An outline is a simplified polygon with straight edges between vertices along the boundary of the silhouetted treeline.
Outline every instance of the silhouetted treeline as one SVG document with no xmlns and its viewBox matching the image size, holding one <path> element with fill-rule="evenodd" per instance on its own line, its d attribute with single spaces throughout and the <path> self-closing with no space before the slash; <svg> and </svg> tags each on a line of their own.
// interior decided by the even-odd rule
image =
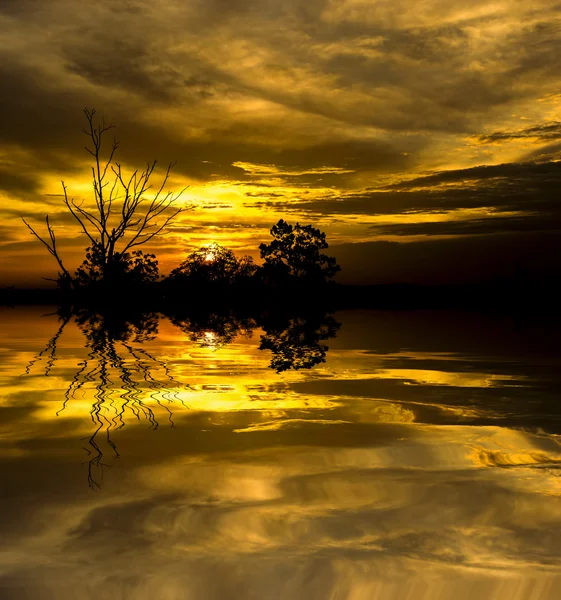
<svg viewBox="0 0 561 600">
<path fill-rule="evenodd" d="M 29 231 L 55 260 L 58 266 L 58 274 L 55 280 L 62 302 L 84 306 L 103 303 L 129 303 L 165 297 L 179 303 L 186 301 L 186 296 L 209 296 L 213 294 L 249 294 L 266 289 L 316 289 L 326 286 L 340 269 L 334 258 L 322 253 L 328 246 L 325 233 L 309 225 L 292 225 L 281 219 L 270 230 L 273 240 L 258 247 L 263 264 L 255 265 L 251 256 L 237 257 L 232 251 L 215 243 L 196 249 L 164 278 L 160 276 L 157 257 L 140 249 L 174 225 L 181 214 L 195 207 L 181 199 L 183 191 L 166 191 L 173 163 L 169 164 L 159 184 L 154 186 L 157 161 L 148 162 L 143 170 L 136 169 L 128 175 L 115 158 L 120 143 L 114 138 L 110 146 L 106 145 L 107 133 L 115 127 L 97 116 L 96 109 L 83 110 L 87 125 L 82 131 L 88 139 L 85 149 L 91 158 L 92 197 L 89 201 L 73 198 L 62 181 L 61 207 L 86 241 L 83 261 L 74 272 L 65 265 L 54 227 L 47 214 L 42 234 L 30 216 L 21 219 Z"/>
<path fill-rule="evenodd" d="M 246 300 L 264 299 L 287 295 L 321 295 L 333 282 L 333 277 L 340 269 L 335 259 L 321 252 L 328 247 L 325 233 L 309 225 L 291 225 L 282 219 L 270 229 L 273 240 L 269 243 L 262 243 L 259 247 L 262 264 L 256 265 L 251 256 L 236 256 L 233 251 L 215 243 L 203 246 L 192 252 L 166 276 L 160 277 L 157 256 L 137 250 L 128 252 L 113 252 L 109 257 L 106 249 L 96 242 L 86 249 L 85 258 L 73 275 L 67 269 L 56 278 L 59 302 L 82 306 L 121 303 L 144 304 L 148 303 L 175 304 L 227 297 L 231 300 L 242 297 Z M 18 294 L 12 290 L 14 298 Z"/>
</svg>

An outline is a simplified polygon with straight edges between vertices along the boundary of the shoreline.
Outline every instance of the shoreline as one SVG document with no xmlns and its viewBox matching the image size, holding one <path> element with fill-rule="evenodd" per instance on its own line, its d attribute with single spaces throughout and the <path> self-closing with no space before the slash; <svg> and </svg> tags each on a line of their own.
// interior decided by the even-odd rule
<svg viewBox="0 0 561 600">
<path fill-rule="evenodd" d="M 63 294 L 59 290 L 9 287 L 0 288 L 0 306 L 8 307 L 49 305 L 61 307 L 127 311 L 150 310 L 155 311 L 182 307 L 187 308 L 234 309 L 242 307 L 255 310 L 280 307 L 292 310 L 300 308 L 305 311 L 314 308 L 334 310 L 356 309 L 405 310 L 429 310 L 452 309 L 496 312 L 533 312 L 558 313 L 560 305 L 560 296 L 554 283 L 542 283 L 530 287 L 514 284 L 446 285 L 433 286 L 412 284 L 358 285 L 336 284 L 322 288 L 290 288 L 280 289 L 255 287 L 240 289 L 216 286 L 205 289 L 172 290 L 173 295 L 157 286 L 150 289 L 137 289 L 124 294 L 122 290 L 110 290 L 95 294 L 87 289 L 78 294 Z"/>
</svg>

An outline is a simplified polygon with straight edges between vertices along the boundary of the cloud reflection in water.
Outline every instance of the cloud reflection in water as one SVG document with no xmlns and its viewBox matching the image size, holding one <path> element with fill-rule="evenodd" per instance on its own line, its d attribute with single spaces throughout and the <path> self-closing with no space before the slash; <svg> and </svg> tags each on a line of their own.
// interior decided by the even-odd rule
<svg viewBox="0 0 561 600">
<path fill-rule="evenodd" d="M 122 362 L 107 348 L 94 360 L 106 362 L 108 396 L 99 415 L 110 422 L 125 402 L 140 401 L 137 420 L 131 407 L 122 428 L 118 419 L 110 430 L 121 457 L 105 480 L 101 492 L 91 494 L 78 467 L 77 439 L 91 432 L 87 423 L 97 383 L 72 384 L 72 378 L 93 348 L 83 348 L 84 332 L 68 323 L 47 376 L 37 374 L 48 353 L 32 366 L 30 376 L 18 377 L 36 350 L 42 324 L 37 314 L 25 317 L 29 325 L 16 336 L 13 328 L 2 340 L 2 477 L 9 485 L 2 496 L 2 526 L 6 533 L 0 546 L 0 587 L 5 598 L 125 598 L 365 598 L 555 598 L 560 581 L 561 480 L 559 474 L 558 355 L 550 353 L 548 334 L 522 328 L 505 347 L 500 337 L 487 338 L 484 316 L 477 336 L 470 321 L 457 325 L 455 342 L 439 334 L 450 325 L 432 316 L 434 336 L 414 338 L 415 316 L 347 313 L 336 317 L 344 323 L 323 363 L 310 370 L 270 370 L 270 355 L 258 350 L 260 330 L 237 337 L 219 348 L 205 346 L 163 319 L 148 340 L 134 341 L 134 334 L 114 339 Z M 138 396 L 118 378 L 123 367 L 140 391 Z M 150 423 L 141 406 L 153 411 L 160 428 L 149 432 Z M 56 417 L 62 395 L 73 384 L 66 410 Z M 138 360 L 162 387 L 156 389 Z M 174 429 L 167 418 L 166 406 L 172 409 Z"/>
</svg>

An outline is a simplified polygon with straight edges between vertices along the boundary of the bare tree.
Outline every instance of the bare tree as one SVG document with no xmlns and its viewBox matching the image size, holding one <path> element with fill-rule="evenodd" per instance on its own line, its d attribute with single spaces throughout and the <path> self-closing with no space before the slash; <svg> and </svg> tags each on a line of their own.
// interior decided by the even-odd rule
<svg viewBox="0 0 561 600">
<path fill-rule="evenodd" d="M 56 237 L 53 229 L 49 221 L 49 217 L 48 214 L 45 218 L 47 230 L 49 237 L 49 241 L 40 236 L 22 216 L 22 219 L 25 224 L 35 236 L 40 241 L 44 244 L 49 252 L 57 261 L 61 270 L 59 274 L 58 281 L 63 283 L 63 281 L 68 283 L 72 282 L 72 277 L 64 265 L 58 251 L 56 244 Z"/>
<path fill-rule="evenodd" d="M 89 207 L 69 196 L 67 187 L 62 180 L 62 185 L 65 205 L 89 241 L 90 247 L 94 250 L 102 272 L 115 261 L 126 259 L 127 252 L 148 242 L 162 231 L 182 212 L 193 207 L 176 207 L 176 203 L 186 188 L 178 192 L 164 191 L 174 164 L 170 162 L 160 185 L 152 193 L 150 198 L 145 195 L 153 188 L 151 181 L 157 162 L 148 163 L 144 170 L 135 170 L 128 178 L 124 173 L 120 163 L 114 162 L 115 153 L 120 145 L 114 138 L 107 159 L 102 158 L 102 145 L 104 134 L 115 127 L 106 124 L 103 118 L 98 122 L 94 119 L 96 110 L 84 108 L 88 125 L 82 131 L 90 140 L 84 149 L 95 159 L 91 169 L 95 206 Z M 45 245 L 60 267 L 59 280 L 72 284 L 73 278 L 65 267 L 58 250 L 54 231 L 46 215 L 48 238 L 42 236 L 22 217 L 24 223 L 35 237 Z"/>
</svg>

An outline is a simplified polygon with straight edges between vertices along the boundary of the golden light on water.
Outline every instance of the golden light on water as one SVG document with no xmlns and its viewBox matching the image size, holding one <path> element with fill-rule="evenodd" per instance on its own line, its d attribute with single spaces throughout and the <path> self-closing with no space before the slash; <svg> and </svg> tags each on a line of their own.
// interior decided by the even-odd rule
<svg viewBox="0 0 561 600">
<path fill-rule="evenodd" d="M 269 367 L 271 355 L 258 349 L 262 330 L 220 344 L 217 332 L 207 327 L 194 339 L 165 320 L 159 320 L 157 337 L 148 342 L 113 343 L 112 365 L 83 345 L 87 331 L 69 323 L 54 346 L 47 343 L 60 325 L 34 310 L 1 312 L 0 410 L 5 416 L 0 427 L 4 480 L 18 499 L 18 520 L 8 510 L 12 531 L 9 543 L 0 542 L 0 565 L 5 572 L 26 571 L 23 587 L 45 586 L 56 591 L 56 597 L 75 599 L 75 588 L 66 592 L 68 582 L 83 576 L 83 564 L 96 564 L 90 583 L 100 581 L 112 591 L 133 574 L 143 582 L 141 598 L 198 594 L 216 600 L 236 590 L 239 576 L 260 598 L 273 588 L 284 598 L 324 600 L 343 588 L 348 598 L 462 598 L 463 588 L 496 600 L 526 599 L 528 589 L 540 589 L 540 599 L 554 600 L 561 577 L 558 538 L 550 533 L 561 520 L 559 469 L 561 453 L 551 414 L 531 431 L 508 426 L 520 413 L 537 420 L 535 389 L 549 402 L 545 365 L 529 356 L 501 358 L 495 347 L 505 333 L 481 339 L 482 354 L 473 354 L 473 330 L 484 336 L 489 324 L 458 322 L 456 336 L 470 331 L 471 354 L 458 353 L 446 341 L 428 350 L 426 335 L 411 339 L 411 332 L 429 317 L 402 313 L 397 318 L 368 312 L 343 314 L 340 335 L 328 341 L 327 362 L 309 370 L 276 372 Z M 20 523 L 34 522 L 32 538 Z M 125 560 L 114 548 L 128 547 Z"/>
</svg>

